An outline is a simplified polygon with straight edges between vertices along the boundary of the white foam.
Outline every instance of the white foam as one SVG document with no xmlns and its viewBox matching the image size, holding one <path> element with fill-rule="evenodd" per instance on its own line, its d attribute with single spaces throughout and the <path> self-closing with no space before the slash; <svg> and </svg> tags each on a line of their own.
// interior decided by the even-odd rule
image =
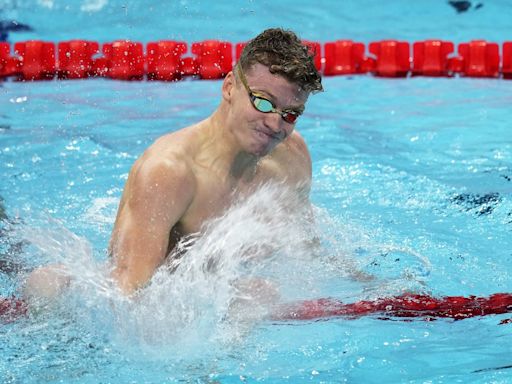
<svg viewBox="0 0 512 384">
<path fill-rule="evenodd" d="M 92 203 L 85 213 L 84 217 L 89 223 L 101 225 L 107 224 L 108 225 L 114 224 L 116 211 L 119 203 L 119 199 L 115 197 L 101 197 L 93 199 Z"/>
<path fill-rule="evenodd" d="M 277 286 L 286 280 L 286 273 L 280 267 L 280 261 L 293 275 L 299 272 L 289 270 L 292 259 L 297 260 L 310 254 L 306 245 L 313 233 L 308 228 L 308 221 L 294 194 L 282 187 L 268 185 L 247 199 L 239 201 L 224 215 L 206 224 L 201 232 L 182 240 L 168 259 L 169 261 L 157 271 L 149 285 L 131 301 L 121 295 L 109 279 L 108 267 L 94 260 L 92 246 L 87 240 L 72 233 L 59 222 L 51 220 L 46 228 L 25 228 L 24 237 L 43 254 L 48 262 L 62 264 L 73 279 L 69 302 L 75 312 L 97 311 L 102 305 L 111 315 L 102 316 L 116 322 L 102 327 L 115 329 L 116 342 L 147 351 L 159 351 L 156 355 L 161 355 L 161 347 L 180 351 L 180 355 L 204 353 L 196 347 L 210 342 L 212 349 L 235 342 L 249 329 L 251 324 L 265 316 L 277 295 Z M 117 200 L 112 197 L 95 200 L 85 216 L 97 223 L 110 222 L 112 216 L 110 212 Z"/>
<path fill-rule="evenodd" d="M 204 359 L 206 353 L 216 353 L 242 340 L 245 334 L 271 311 L 275 302 L 320 297 L 326 294 L 325 288 L 332 280 L 338 284 L 348 280 L 360 266 L 351 257 L 356 247 L 363 245 L 371 248 L 371 237 L 331 221 L 326 213 L 315 208 L 317 220 L 312 224 L 308 209 L 287 189 L 277 185 L 266 185 L 250 197 L 238 201 L 222 216 L 206 224 L 201 232 L 183 239 L 169 256 L 167 263 L 156 272 L 149 285 L 132 299 L 125 298 L 110 281 L 108 267 L 94 260 L 91 244 L 86 240 L 75 235 L 58 223 L 52 222 L 49 229 L 26 228 L 25 238 L 47 255 L 49 261 L 64 265 L 72 277 L 73 283 L 68 298 L 71 311 L 79 312 L 82 324 L 90 324 L 91 331 L 106 332 L 125 354 L 131 351 L 136 358 L 168 359 L 174 356 Z M 87 216 L 99 223 L 113 216 L 101 214 L 105 208 L 113 206 L 115 198 L 95 199 Z M 362 289 L 350 293 L 354 298 Z"/>
</svg>

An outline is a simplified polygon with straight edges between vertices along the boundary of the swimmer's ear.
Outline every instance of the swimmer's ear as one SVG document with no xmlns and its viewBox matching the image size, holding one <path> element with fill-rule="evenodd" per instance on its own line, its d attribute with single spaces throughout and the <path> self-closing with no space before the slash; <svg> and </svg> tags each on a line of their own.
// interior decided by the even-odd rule
<svg viewBox="0 0 512 384">
<path fill-rule="evenodd" d="M 222 87 L 222 98 L 228 102 L 231 102 L 233 93 L 236 86 L 236 83 L 234 75 L 232 71 L 230 71 L 226 76 L 224 79 Z"/>
</svg>

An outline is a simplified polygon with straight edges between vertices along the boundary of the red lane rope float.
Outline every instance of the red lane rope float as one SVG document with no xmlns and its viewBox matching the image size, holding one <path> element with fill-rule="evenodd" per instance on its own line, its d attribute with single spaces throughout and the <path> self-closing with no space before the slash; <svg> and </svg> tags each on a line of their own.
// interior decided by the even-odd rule
<svg viewBox="0 0 512 384">
<path fill-rule="evenodd" d="M 336 299 L 326 298 L 302 301 L 281 306 L 279 310 L 272 315 L 272 319 L 281 321 L 292 320 L 313 320 L 344 317 L 352 319 L 370 315 L 377 315 L 387 317 L 410 318 L 449 318 L 458 320 L 478 316 L 484 316 L 494 314 L 502 314 L 512 312 L 512 293 L 497 293 L 488 297 L 464 296 L 449 296 L 438 298 L 427 295 L 416 295 L 410 294 L 373 300 L 364 300 L 352 303 L 344 303 Z M 28 311 L 28 305 L 22 300 L 14 298 L 0 298 L 0 322 L 11 322 L 26 315 Z"/>
<path fill-rule="evenodd" d="M 503 44 L 503 52 L 502 71 L 503 77 L 506 79 L 512 79 L 512 42 L 507 42 Z"/>
<path fill-rule="evenodd" d="M 121 80 L 144 80 L 177 81 L 186 76 L 193 76 L 203 79 L 221 79 L 231 70 L 246 43 L 233 44 L 225 41 L 211 40 L 191 43 L 190 48 L 187 43 L 176 41 L 160 41 L 147 43 L 145 50 L 142 43 L 122 40 L 101 44 L 95 41 L 77 40 L 54 43 L 34 40 L 14 44 L 14 53 L 9 43 L 0 43 L 0 78 L 13 77 L 19 80 L 76 79 L 92 77 L 105 77 Z M 368 52 L 364 44 L 350 40 L 339 40 L 322 44 L 318 42 L 303 41 L 314 55 L 314 64 L 325 76 L 363 74 L 367 73 L 383 77 L 432 76 L 456 76 L 498 78 L 512 79 L 512 42 L 504 42 L 501 54 L 498 43 L 476 40 L 459 44 L 455 53 L 455 45 L 450 41 L 430 40 L 413 43 L 411 52 L 411 43 L 402 41 L 388 40 L 368 43 Z"/>
<path fill-rule="evenodd" d="M 19 318 L 24 316 L 27 314 L 28 308 L 27 304 L 22 300 L 14 298 L 0 298 L 0 322 L 6 323 L 14 321 Z"/>
<path fill-rule="evenodd" d="M 337 317 L 356 318 L 376 314 L 381 316 L 413 318 L 417 317 L 428 318 L 442 318 L 463 319 L 471 317 L 512 312 L 512 293 L 499 293 L 486 297 L 474 297 L 450 296 L 438 298 L 426 295 L 413 295 L 409 294 L 393 297 L 360 301 L 353 303 L 343 303 L 335 299 L 328 298 L 304 301 L 284 306 L 272 316 L 274 320 L 313 320 Z"/>
<path fill-rule="evenodd" d="M 454 64 L 453 66 L 454 59 L 448 59 L 448 55 L 454 51 L 454 44 L 451 42 L 441 41 L 436 41 L 415 42 L 413 46 L 413 62 L 412 75 L 439 76 L 448 76 L 450 73 L 455 71 Z"/>
</svg>

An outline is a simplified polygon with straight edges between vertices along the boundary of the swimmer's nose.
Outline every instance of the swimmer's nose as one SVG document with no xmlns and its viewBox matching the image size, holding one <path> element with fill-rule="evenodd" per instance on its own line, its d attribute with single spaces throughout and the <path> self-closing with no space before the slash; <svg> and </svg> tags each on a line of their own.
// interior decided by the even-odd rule
<svg viewBox="0 0 512 384">
<path fill-rule="evenodd" d="M 277 138 L 282 138 L 284 135 L 284 131 L 283 126 L 284 122 L 281 117 L 278 113 L 267 113 L 265 117 L 265 122 L 264 120 L 265 125 L 276 137 Z"/>
</svg>

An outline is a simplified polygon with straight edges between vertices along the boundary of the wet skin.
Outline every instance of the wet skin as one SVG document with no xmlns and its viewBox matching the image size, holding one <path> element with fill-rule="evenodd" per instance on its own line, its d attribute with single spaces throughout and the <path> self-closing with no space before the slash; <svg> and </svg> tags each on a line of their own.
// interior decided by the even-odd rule
<svg viewBox="0 0 512 384">
<path fill-rule="evenodd" d="M 278 113 L 263 113 L 255 109 L 241 80 L 230 71 L 222 83 L 221 102 L 216 111 L 206 119 L 196 124 L 165 135 L 156 140 L 133 165 L 122 195 L 109 247 L 112 258 L 112 278 L 124 294 L 130 295 L 146 285 L 158 267 L 164 262 L 182 236 L 200 232 L 204 222 L 219 216 L 228 209 L 234 200 L 248 195 L 266 182 L 276 182 L 295 190 L 300 197 L 301 205 L 308 206 L 308 198 L 311 181 L 311 159 L 304 140 L 294 129 L 294 125 L 285 122 Z M 266 66 L 256 64 L 244 73 L 252 91 L 270 100 L 280 110 L 303 109 L 309 94 L 279 75 L 271 74 Z M 69 284 L 69 278 L 63 274 L 61 265 L 39 268 L 28 277 L 24 296 L 55 296 Z"/>
<path fill-rule="evenodd" d="M 121 201 L 111 241 L 111 251 L 114 257 L 114 278 L 124 292 L 130 293 L 144 286 L 182 236 L 201 231 L 201 227 L 206 221 L 223 213 L 235 199 L 252 192 L 264 183 L 271 181 L 283 183 L 296 190 L 307 200 L 311 179 L 311 160 L 306 146 L 302 138 L 294 129 L 294 125 L 287 123 L 276 113 L 263 113 L 255 109 L 241 82 L 231 71 L 222 84 L 222 99 L 219 107 L 209 118 L 194 125 L 161 137 L 137 160 L 130 173 Z M 307 100 L 308 94 L 292 83 L 278 75 L 271 74 L 266 66 L 256 64 L 246 72 L 247 81 L 252 90 L 268 98 L 280 109 L 302 109 Z"/>
</svg>

